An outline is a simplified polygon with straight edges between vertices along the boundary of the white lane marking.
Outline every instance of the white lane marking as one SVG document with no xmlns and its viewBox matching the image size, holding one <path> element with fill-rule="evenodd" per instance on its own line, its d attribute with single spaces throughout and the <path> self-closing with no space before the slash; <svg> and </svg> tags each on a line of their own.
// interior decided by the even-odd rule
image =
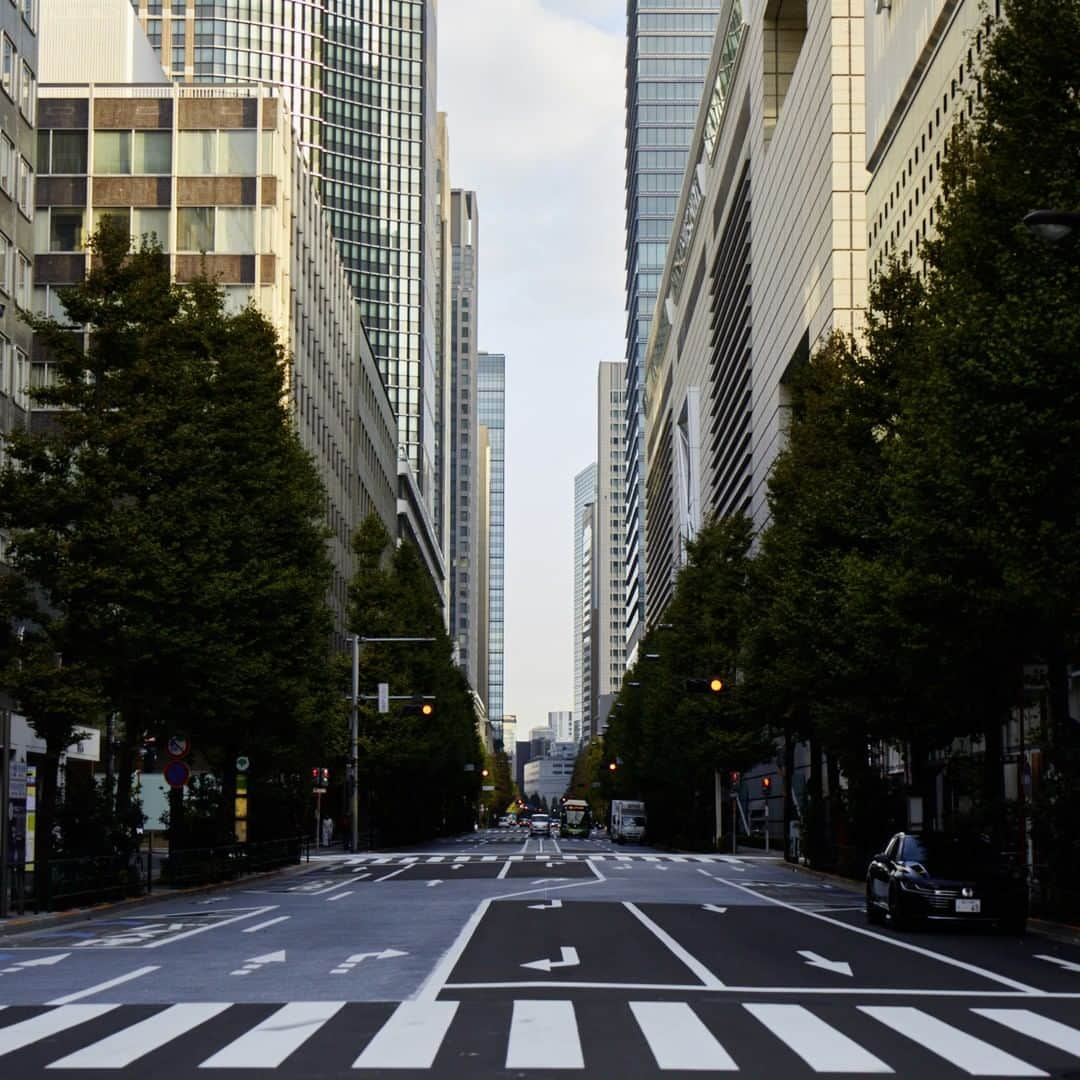
<svg viewBox="0 0 1080 1080">
<path fill-rule="evenodd" d="M 673 862 L 680 862 L 684 863 L 690 861 L 684 856 L 672 855 L 668 856 L 669 860 Z"/>
<path fill-rule="evenodd" d="M 175 1038 L 181 1036 L 223 1012 L 231 1006 L 227 1003 L 174 1004 L 160 1012 L 60 1059 L 51 1063 L 49 1069 L 118 1069 L 123 1068 Z"/>
<path fill-rule="evenodd" d="M 980 1008 L 973 1010 L 975 1013 L 1029 1037 L 1041 1041 L 1080 1058 L 1080 1031 L 1058 1021 L 1044 1017 L 1025 1009 L 1006 1009 Z"/>
<path fill-rule="evenodd" d="M 462 863 L 468 863 L 471 859 L 471 855 L 462 855 L 458 856 L 453 860 L 455 864 Z"/>
<path fill-rule="evenodd" d="M 858 1009 L 942 1058 L 955 1067 L 974 1076 L 1006 1076 L 1027 1077 L 1048 1076 L 1045 1072 L 916 1008 L 908 1006 L 859 1006 Z"/>
<path fill-rule="evenodd" d="M 352 871 L 352 873 L 358 875 L 358 876 L 353 879 L 357 881 L 366 879 L 370 877 L 371 875 L 370 871 L 363 871 L 362 873 L 360 868 Z"/>
<path fill-rule="evenodd" d="M 373 883 L 379 883 L 393 878 L 409 869 L 409 866 L 403 866 L 396 870 L 382 876 L 374 879 Z"/>
<path fill-rule="evenodd" d="M 414 996 L 415 1001 L 433 1003 L 468 944 L 491 904 L 492 899 L 485 899 L 479 904 L 463 927 L 449 949 L 445 952 Z"/>
<path fill-rule="evenodd" d="M 352 1065 L 357 1069 L 430 1069 L 457 1010 L 459 1002 L 422 1001 L 403 1001 Z"/>
<path fill-rule="evenodd" d="M 519 855 L 527 852 L 529 847 L 530 839 L 527 837 L 524 843 L 519 852 Z"/>
<path fill-rule="evenodd" d="M 338 893 L 334 896 L 330 897 L 327 902 L 335 902 L 345 898 L 351 895 L 354 895 L 352 891 Z"/>
<path fill-rule="evenodd" d="M 738 1066 L 688 1004 L 681 1002 L 630 1002 L 630 1007 L 660 1070 L 715 1071 L 738 1071 Z"/>
<path fill-rule="evenodd" d="M 650 919 L 631 902 L 624 902 L 623 906 L 649 930 L 707 987 L 718 987 L 724 984 L 710 970 L 657 924 Z"/>
<path fill-rule="evenodd" d="M 603 855 L 589 855 L 585 857 L 589 862 L 606 861 L 607 856 Z"/>
<path fill-rule="evenodd" d="M 557 838 L 552 837 L 550 841 L 554 848 L 557 854 L 562 855 L 563 853 Z"/>
<path fill-rule="evenodd" d="M 401 859 L 401 863 L 410 864 L 415 863 L 419 861 L 419 857 L 415 856 L 409 856 Z"/>
<path fill-rule="evenodd" d="M 427 882 L 427 887 L 435 887 L 443 883 L 443 879 L 432 879 Z"/>
<path fill-rule="evenodd" d="M 616 861 L 621 862 L 632 862 L 632 857 L 628 855 L 617 855 L 615 857 Z"/>
<path fill-rule="evenodd" d="M 833 973 L 853 977 L 851 966 L 846 962 L 829 960 L 810 950 L 800 950 L 796 953 L 805 960 L 808 966 L 816 967 Z"/>
<path fill-rule="evenodd" d="M 520 862 L 524 861 L 524 856 L 520 854 L 512 855 L 508 857 L 510 862 Z"/>
<path fill-rule="evenodd" d="M 262 915 L 277 909 L 279 905 L 274 904 L 251 909 L 230 918 L 215 922 L 184 932 L 171 935 L 155 942 L 151 942 L 140 947 L 148 949 L 153 949 L 221 927 Z"/>
<path fill-rule="evenodd" d="M 201 1063 L 200 1068 L 209 1069 L 225 1068 L 230 1069 L 276 1068 L 345 1006 L 343 1002 L 295 1002 L 284 1005 L 273 1014 Z"/>
<path fill-rule="evenodd" d="M 656 863 L 661 861 L 658 856 L 640 856 L 644 861 Z"/>
<path fill-rule="evenodd" d="M 704 987 L 700 984 L 593 982 L 563 980 L 522 981 L 467 983 L 446 983 L 444 990 L 557 988 L 562 989 L 615 989 L 710 993 L 729 995 L 770 996 L 785 994 L 824 996 L 868 996 L 932 998 L 953 998 L 997 1000 L 1004 999 L 1031 1000 L 1030 994 L 1013 991 L 942 990 L 930 988 L 898 989 L 894 987 L 872 988 L 846 988 L 771 986 L 747 986 L 727 985 L 716 987 Z M 1080 1001 L 1080 993 L 1047 993 L 1040 996 L 1040 1000 Z"/>
<path fill-rule="evenodd" d="M 773 1035 L 783 1042 L 817 1072 L 858 1073 L 893 1073 L 892 1069 L 847 1036 L 832 1027 L 802 1006 L 781 1004 L 744 1004 L 744 1008 L 763 1024 Z"/>
<path fill-rule="evenodd" d="M 430 857 L 425 860 L 429 863 L 440 863 L 445 861 L 445 856 L 434 856 Z"/>
<path fill-rule="evenodd" d="M 707 870 L 698 866 L 697 872 L 705 876 L 712 877 L 714 876 Z"/>
<path fill-rule="evenodd" d="M 88 988 L 50 1000 L 47 1005 L 66 1005 L 70 1003 L 133 980 L 159 970 L 159 965 L 143 967 Z"/>
<path fill-rule="evenodd" d="M 488 863 L 498 861 L 498 857 L 491 855 L 486 855 L 481 857 L 481 862 Z"/>
<path fill-rule="evenodd" d="M 352 884 L 351 878 L 344 881 L 325 888 L 313 891 L 307 895 L 312 896 L 321 896 L 344 888 Z"/>
<path fill-rule="evenodd" d="M 292 916 L 284 915 L 266 921 L 244 929 L 240 932 L 247 933 L 254 933 L 269 927 L 290 919 Z"/>
<path fill-rule="evenodd" d="M 510 868 L 511 864 L 508 859 L 504 864 L 500 870 L 499 874 L 497 876 L 497 881 L 506 878 Z"/>
<path fill-rule="evenodd" d="M 562 901 L 558 899 L 553 899 L 548 903 L 543 903 L 531 905 L 528 905 L 531 910 L 552 910 L 562 908 Z"/>
<path fill-rule="evenodd" d="M 531 962 L 524 963 L 519 966 L 549 972 L 555 968 L 566 968 L 580 965 L 580 960 L 575 947 L 560 946 L 561 959 L 557 961 L 546 958 Z"/>
<path fill-rule="evenodd" d="M 379 865 L 391 863 L 394 860 L 395 856 L 388 856 L 384 857 L 373 859 L 373 865 Z"/>
<path fill-rule="evenodd" d="M 11 1052 L 105 1014 L 119 1006 L 95 1004 L 65 1006 L 0 1029 L 0 1056 Z"/>
<path fill-rule="evenodd" d="M 710 911 L 715 913 L 722 914 L 727 912 L 727 907 L 718 906 L 713 904 L 702 904 L 702 910 Z"/>
<path fill-rule="evenodd" d="M 726 886 L 740 890 L 767 902 L 801 914 L 805 917 L 821 921 L 859 935 L 865 936 L 885 943 L 947 964 L 1032 995 L 1044 996 L 1046 992 L 978 966 L 926 948 L 879 933 L 791 904 L 728 879 L 717 877 L 716 879 Z"/>
<path fill-rule="evenodd" d="M 514 1004 L 505 1065 L 507 1070 L 526 1069 L 584 1069 L 584 1061 L 573 1004 L 569 1001 L 532 1001 L 516 1000 Z"/>
<path fill-rule="evenodd" d="M 1080 972 L 1080 963 L 1070 961 L 1050 955 L 1040 954 L 1035 954 L 1034 958 L 1049 962 L 1059 966 L 1064 970 L 1076 972 Z"/>
</svg>

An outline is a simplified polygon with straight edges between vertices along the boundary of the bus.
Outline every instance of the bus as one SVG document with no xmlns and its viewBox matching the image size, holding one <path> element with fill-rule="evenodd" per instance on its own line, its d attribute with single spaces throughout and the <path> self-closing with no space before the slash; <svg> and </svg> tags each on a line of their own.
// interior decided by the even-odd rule
<svg viewBox="0 0 1080 1080">
<path fill-rule="evenodd" d="M 588 803 L 581 799 L 568 799 L 562 803 L 561 812 L 561 826 L 560 831 L 562 836 L 588 837 L 591 829 L 591 813 Z"/>
</svg>

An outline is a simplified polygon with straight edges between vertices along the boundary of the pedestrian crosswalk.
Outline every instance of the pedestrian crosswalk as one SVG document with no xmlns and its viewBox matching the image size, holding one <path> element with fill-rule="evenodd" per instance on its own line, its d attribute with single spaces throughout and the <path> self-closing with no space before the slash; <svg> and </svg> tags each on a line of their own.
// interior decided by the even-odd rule
<svg viewBox="0 0 1080 1080">
<path fill-rule="evenodd" d="M 670 863 L 722 865 L 727 864 L 741 866 L 745 864 L 744 859 L 731 856 L 708 854 L 597 853 L 559 852 L 553 851 L 495 855 L 479 853 L 407 855 L 395 854 L 387 855 L 367 854 L 333 860 L 349 867 L 397 867 L 448 864 L 491 863 L 503 861 L 517 862 L 596 863 L 614 862 L 619 863 Z"/>
<path fill-rule="evenodd" d="M 741 1001 L 725 997 L 694 1000 L 521 999 L 510 1001 L 417 1000 L 400 1003 L 293 1002 L 280 1005 L 188 1003 L 157 1007 L 81 1003 L 54 1007 L 0 1007 L 0 1073 L 22 1077 L 39 1070 L 118 1070 L 158 1060 L 162 1052 L 190 1068 L 283 1071 L 305 1066 L 309 1076 L 312 1060 L 339 1063 L 325 1074 L 411 1069 L 458 1076 L 455 1066 L 467 1057 L 472 1075 L 576 1070 L 612 1076 L 630 1059 L 637 1063 L 633 1076 L 685 1070 L 792 1076 L 813 1074 L 1032 1077 L 1072 1074 L 1080 1058 L 1080 1033 L 1076 999 L 1015 1002 L 986 1007 L 942 999 L 918 1005 Z"/>
</svg>

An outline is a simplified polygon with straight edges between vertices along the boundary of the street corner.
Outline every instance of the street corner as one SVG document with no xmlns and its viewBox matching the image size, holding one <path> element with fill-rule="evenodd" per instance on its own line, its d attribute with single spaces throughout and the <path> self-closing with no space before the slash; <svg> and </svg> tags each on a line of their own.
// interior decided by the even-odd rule
<svg viewBox="0 0 1080 1080">
<path fill-rule="evenodd" d="M 555 897 L 493 901 L 487 908 L 455 964 L 444 989 L 571 984 L 595 987 L 634 985 L 695 987 L 713 984 L 717 981 L 678 946 L 673 947 L 632 905 L 623 903 L 575 902 Z"/>
</svg>

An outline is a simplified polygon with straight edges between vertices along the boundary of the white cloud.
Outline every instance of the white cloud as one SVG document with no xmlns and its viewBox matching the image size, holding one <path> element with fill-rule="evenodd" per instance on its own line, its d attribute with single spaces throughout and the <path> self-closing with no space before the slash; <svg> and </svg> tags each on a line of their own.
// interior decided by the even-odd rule
<svg viewBox="0 0 1080 1080">
<path fill-rule="evenodd" d="M 572 531 L 573 475 L 595 458 L 596 364 L 622 357 L 624 348 L 624 2 L 613 0 L 439 0 L 439 101 L 449 115 L 451 183 L 477 191 L 480 216 L 479 340 L 481 348 L 508 353 L 506 712 L 518 712 L 522 730 L 545 722 L 547 710 L 565 708 L 572 695 Z"/>
</svg>

